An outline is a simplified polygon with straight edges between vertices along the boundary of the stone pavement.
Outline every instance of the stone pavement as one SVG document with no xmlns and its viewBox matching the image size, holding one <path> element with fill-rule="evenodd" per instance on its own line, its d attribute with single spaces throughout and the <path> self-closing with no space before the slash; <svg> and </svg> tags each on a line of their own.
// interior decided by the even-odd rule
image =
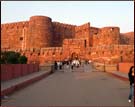
<svg viewBox="0 0 135 107">
<path fill-rule="evenodd" d="M 88 72 L 81 72 L 82 69 L 83 71 L 83 67 L 79 67 L 81 68 L 76 68 L 73 70 L 77 72 L 61 72 L 64 70 L 59 71 L 59 70 L 54 73 L 46 78 L 43 79 L 35 83 L 34 83 L 27 87 L 21 90 L 16 92 L 10 96 L 7 100 L 2 102 L 2 105 L 9 106 L 102 106 L 102 107 L 106 106 L 110 106 L 133 107 L 133 101 L 132 103 L 128 103 L 129 86 L 129 82 L 127 81 L 123 81 L 117 78 L 116 77 L 115 79 L 113 75 L 107 75 L 110 73 L 96 71 L 94 72 L 90 72 L 86 70 Z"/>
<path fill-rule="evenodd" d="M 44 71 L 37 72 L 21 77 L 6 81 L 1 81 L 1 91 L 3 95 L 4 93 L 4 95 L 12 93 L 12 91 L 13 89 L 14 91 L 16 86 L 16 90 L 17 88 L 20 84 L 20 87 L 23 87 L 23 83 L 25 87 L 25 84 L 28 84 L 33 83 L 37 78 L 37 80 L 43 77 L 48 74 L 49 74 L 51 69 L 50 70 L 46 71 L 48 70 Z M 98 71 L 96 70 L 90 66 L 85 65 L 81 65 L 83 66 L 79 67 L 79 69 L 75 67 L 74 67 L 73 71 L 70 66 L 67 70 L 66 66 L 63 67 L 64 69 L 58 71 L 63 71 L 65 72 L 70 71 L 87 72 L 94 71 Z M 128 79 L 128 75 L 124 73 L 117 71 L 110 71 L 107 73 L 109 73 L 118 78 L 124 80 L 129 81 Z"/>
</svg>

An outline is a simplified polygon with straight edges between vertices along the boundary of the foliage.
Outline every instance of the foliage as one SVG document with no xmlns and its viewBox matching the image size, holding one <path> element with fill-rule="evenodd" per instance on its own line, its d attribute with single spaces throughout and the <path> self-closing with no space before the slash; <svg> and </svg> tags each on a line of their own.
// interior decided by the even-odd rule
<svg viewBox="0 0 135 107">
<path fill-rule="evenodd" d="M 27 63 L 27 57 L 25 56 L 20 56 L 22 55 L 18 52 L 10 51 L 4 51 L 6 52 L 1 52 L 1 56 L 0 63 L 3 64 L 21 64 L 24 63 L 22 64 Z"/>
<path fill-rule="evenodd" d="M 27 63 L 27 57 L 25 56 L 20 56 L 18 60 L 19 62 L 19 63 L 23 64 Z"/>
</svg>

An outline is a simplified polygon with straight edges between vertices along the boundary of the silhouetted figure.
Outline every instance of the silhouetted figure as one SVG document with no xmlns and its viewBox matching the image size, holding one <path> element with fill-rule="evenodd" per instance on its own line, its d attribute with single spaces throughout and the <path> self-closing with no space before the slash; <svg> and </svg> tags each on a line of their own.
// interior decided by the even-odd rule
<svg viewBox="0 0 135 107">
<path fill-rule="evenodd" d="M 134 66 L 131 66 L 131 67 L 128 74 L 129 79 L 130 83 L 130 91 L 128 99 L 129 102 L 131 102 L 132 98 L 134 95 Z"/>
<path fill-rule="evenodd" d="M 61 61 L 59 66 L 61 71 L 62 67 L 62 62 Z"/>
<path fill-rule="evenodd" d="M 72 60 L 71 64 L 71 68 L 73 73 L 74 64 Z"/>
<path fill-rule="evenodd" d="M 55 60 L 54 67 L 55 65 L 55 70 L 57 70 L 57 62 Z"/>
</svg>

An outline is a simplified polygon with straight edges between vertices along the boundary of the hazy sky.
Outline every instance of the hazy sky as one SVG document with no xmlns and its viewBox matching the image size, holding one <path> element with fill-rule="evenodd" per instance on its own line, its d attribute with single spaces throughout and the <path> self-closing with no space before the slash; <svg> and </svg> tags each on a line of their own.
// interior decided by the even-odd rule
<svg viewBox="0 0 135 107">
<path fill-rule="evenodd" d="M 42 15 L 50 17 L 52 20 L 53 21 L 57 21 L 63 23 L 79 25 L 89 22 L 90 22 L 91 26 L 96 27 L 100 27 L 98 28 L 109 26 L 116 26 L 120 27 L 120 33 L 134 31 L 134 1 L 2 1 L 1 4 L 1 22 L 2 24 L 5 23 L 21 21 L 25 21 L 29 20 L 30 17 L 36 15 Z"/>
</svg>

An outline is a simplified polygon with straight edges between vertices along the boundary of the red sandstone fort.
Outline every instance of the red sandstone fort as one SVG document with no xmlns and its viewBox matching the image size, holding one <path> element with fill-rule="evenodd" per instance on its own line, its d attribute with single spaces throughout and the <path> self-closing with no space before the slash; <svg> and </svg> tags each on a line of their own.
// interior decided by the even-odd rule
<svg viewBox="0 0 135 107">
<path fill-rule="evenodd" d="M 25 21 L 12 23 L 2 24 L 1 27 L 1 47 L 2 51 L 7 51 L 11 50 L 19 52 L 24 55 L 28 57 L 28 63 L 33 63 L 37 62 L 41 64 L 43 64 L 49 61 L 54 61 L 70 59 L 71 58 L 76 57 L 80 59 L 101 61 L 101 58 L 104 58 L 105 61 L 109 63 L 130 62 L 134 62 L 134 32 L 122 34 L 119 27 L 106 27 L 100 28 L 92 27 L 89 22 L 79 26 L 68 24 L 61 23 L 57 22 L 52 22 L 52 19 L 48 17 L 44 16 L 32 16 L 29 21 Z"/>
</svg>

